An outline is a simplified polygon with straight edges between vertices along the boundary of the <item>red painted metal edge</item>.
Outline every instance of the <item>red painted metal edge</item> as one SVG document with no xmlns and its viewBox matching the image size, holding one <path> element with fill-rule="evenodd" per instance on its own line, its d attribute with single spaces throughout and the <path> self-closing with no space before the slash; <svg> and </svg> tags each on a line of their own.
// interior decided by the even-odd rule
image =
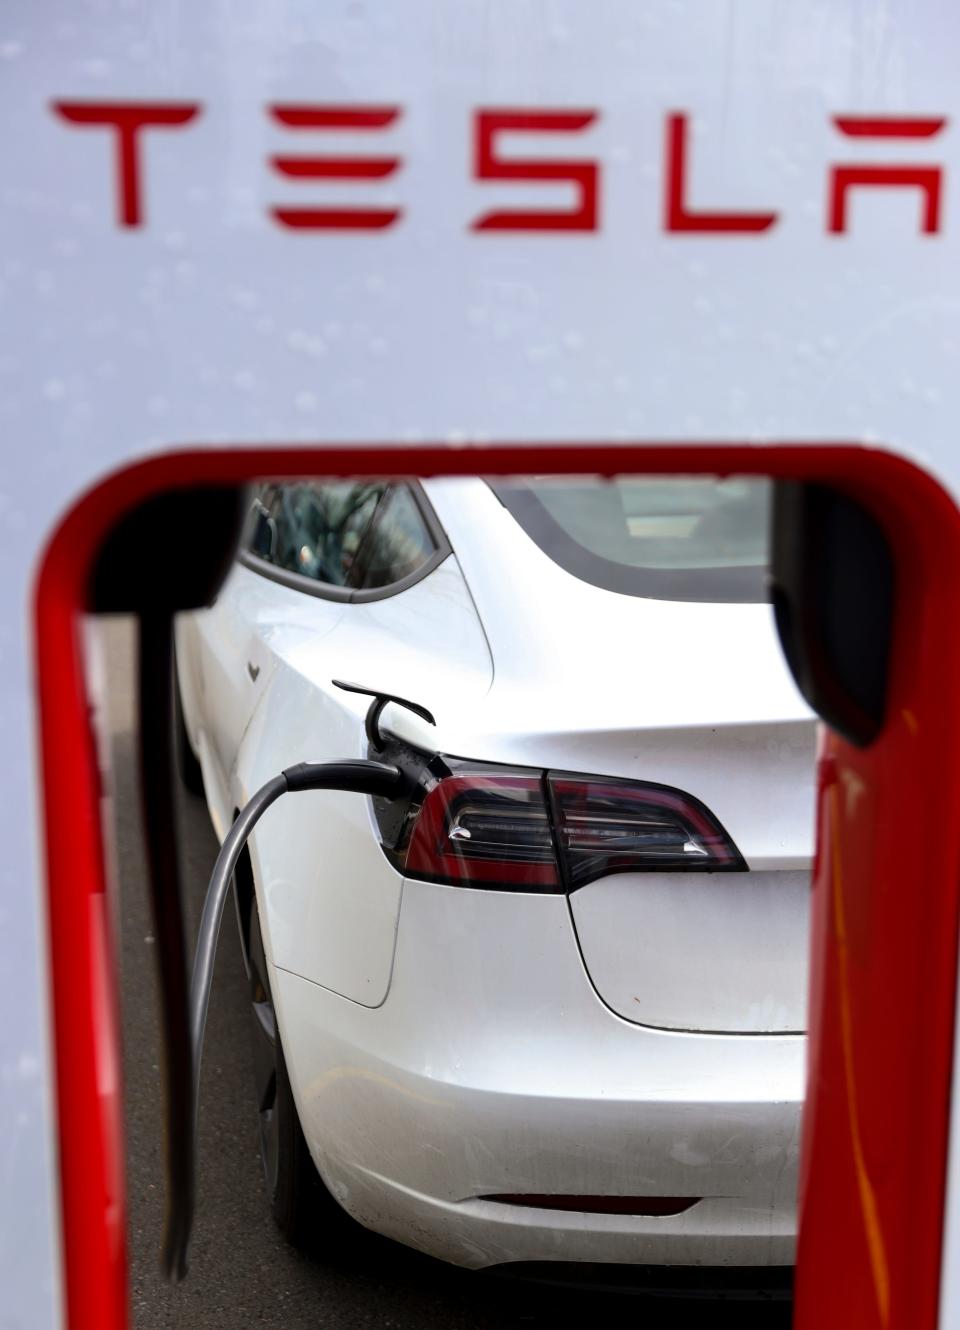
<svg viewBox="0 0 960 1330">
<path fill-rule="evenodd" d="M 933 1330 L 936 1319 L 952 1053 L 960 860 L 960 698 L 954 684 L 960 670 L 960 590 L 952 570 L 960 566 L 960 513 L 932 478 L 894 454 L 852 446 L 596 445 L 561 446 L 249 448 L 172 452 L 131 465 L 99 483 L 68 511 L 48 543 L 36 585 L 35 620 L 66 1300 L 70 1330 L 122 1330 L 128 1324 L 115 956 L 107 925 L 96 754 L 90 722 L 80 630 L 89 570 L 99 545 L 118 518 L 151 492 L 204 483 L 316 475 L 736 473 L 818 480 L 843 486 L 869 503 L 888 529 L 898 563 L 898 609 L 889 723 L 879 741 L 863 752 L 830 737 L 821 767 L 819 853 L 815 872 L 809 1104 L 805 1115 L 797 1307 L 797 1330 L 897 1326 Z"/>
<path fill-rule="evenodd" d="M 879 467 L 870 478 L 871 499 L 894 547 L 897 591 L 886 724 L 874 744 L 861 751 L 833 734 L 825 735 L 818 776 L 818 854 L 814 870 L 807 1101 L 802 1137 L 796 1330 L 832 1327 L 927 1330 L 937 1327 L 956 999 L 960 836 L 960 516 L 953 501 L 914 471 Z"/>
</svg>

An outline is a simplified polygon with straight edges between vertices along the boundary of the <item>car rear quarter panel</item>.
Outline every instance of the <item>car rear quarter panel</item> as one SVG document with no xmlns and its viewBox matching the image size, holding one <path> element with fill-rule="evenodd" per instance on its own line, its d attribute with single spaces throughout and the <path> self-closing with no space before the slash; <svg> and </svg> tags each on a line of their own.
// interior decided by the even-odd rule
<svg viewBox="0 0 960 1330">
<path fill-rule="evenodd" d="M 334 631 L 316 641 L 308 625 L 313 597 L 279 586 L 274 615 L 261 611 L 256 627 L 274 662 L 241 743 L 231 784 L 236 808 L 273 775 L 293 763 L 364 757 L 368 750 L 363 721 L 370 700 L 332 686 L 336 677 L 409 696 L 432 708 L 440 695 L 466 709 L 490 687 L 491 669 L 487 645 L 455 559 L 450 557 L 422 581 L 395 596 L 360 604 L 346 604 Z M 382 1003 L 389 986 L 402 881 L 384 857 L 368 799 L 350 792 L 302 792 L 289 795 L 271 809 L 251 837 L 250 849 L 267 950 L 273 964 L 369 1007 Z M 292 619 L 285 607 L 289 596 L 297 597 L 297 615 Z"/>
</svg>

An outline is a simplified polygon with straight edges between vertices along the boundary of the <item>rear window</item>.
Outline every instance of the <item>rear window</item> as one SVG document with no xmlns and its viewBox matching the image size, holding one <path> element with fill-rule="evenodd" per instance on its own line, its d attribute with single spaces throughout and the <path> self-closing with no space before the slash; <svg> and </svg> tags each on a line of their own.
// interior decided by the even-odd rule
<svg viewBox="0 0 960 1330">
<path fill-rule="evenodd" d="M 667 477 L 587 478 L 559 479 L 534 477 L 493 483 L 494 492 L 533 540 L 556 563 L 579 578 L 609 590 L 638 597 L 699 602 L 752 603 L 768 600 L 767 580 L 770 482 L 753 478 Z"/>
</svg>

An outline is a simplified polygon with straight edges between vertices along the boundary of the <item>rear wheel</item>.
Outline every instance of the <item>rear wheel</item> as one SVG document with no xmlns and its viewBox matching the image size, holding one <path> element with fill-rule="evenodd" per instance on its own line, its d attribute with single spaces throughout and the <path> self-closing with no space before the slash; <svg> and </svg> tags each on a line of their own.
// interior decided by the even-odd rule
<svg viewBox="0 0 960 1330">
<path fill-rule="evenodd" d="M 342 1242 L 360 1230 L 326 1190 L 313 1163 L 300 1123 L 288 1076 L 271 993 L 257 907 L 254 899 L 250 905 L 247 930 L 247 953 L 254 1039 L 254 1067 L 261 1157 L 273 1215 L 286 1240 L 299 1248 L 313 1248 L 322 1242 L 325 1247 Z"/>
</svg>

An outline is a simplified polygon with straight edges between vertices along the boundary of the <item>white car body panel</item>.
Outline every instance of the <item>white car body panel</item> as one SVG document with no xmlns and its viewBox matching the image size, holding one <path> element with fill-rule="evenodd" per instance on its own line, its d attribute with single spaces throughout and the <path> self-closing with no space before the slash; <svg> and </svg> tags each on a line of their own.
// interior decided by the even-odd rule
<svg viewBox="0 0 960 1330">
<path fill-rule="evenodd" d="M 183 672 L 199 672 L 204 681 L 202 709 L 187 718 L 188 730 L 200 753 L 212 818 L 221 838 L 235 813 L 267 779 L 296 762 L 365 756 L 363 719 L 369 700 L 331 687 L 332 677 L 379 682 L 413 694 L 458 691 L 463 703 L 490 687 L 490 655 L 455 558 L 450 556 L 420 582 L 395 597 L 350 605 L 303 593 L 238 564 L 211 610 L 182 619 L 178 629 L 178 657 Z M 263 822 L 250 845 L 263 910 L 265 944 L 275 964 L 363 1004 L 377 1006 L 384 998 L 389 980 L 402 880 L 380 851 L 366 802 L 351 794 L 305 792 L 281 802 Z M 255 681 L 247 668 L 250 661 L 261 665 Z M 211 693 L 222 685 L 223 697 L 213 702 Z"/>
<path fill-rule="evenodd" d="M 804 1041 L 798 1038 L 685 1035 L 649 1030 L 623 1021 L 598 1001 L 581 964 L 563 897 L 485 892 L 406 880 L 392 987 L 383 1008 L 370 1012 L 281 971 L 274 990 L 284 1038 L 296 1054 L 290 1070 L 302 1125 L 325 1182 L 353 1216 L 368 1226 L 444 1259 L 475 1267 L 523 1259 L 663 1264 L 785 1265 L 792 1259 L 799 1117 L 804 1081 Z M 517 1193 L 706 1196 L 705 1200 L 676 1218 L 573 1214 L 479 1200 L 483 1195 Z"/>
<path fill-rule="evenodd" d="M 762 871 L 737 873 L 699 874 L 621 873 L 590 883 L 570 895 L 571 913 L 586 964 L 600 997 L 625 1019 L 664 1029 L 751 1033 L 800 1032 L 806 1028 L 806 993 L 810 882 L 808 871 Z"/>
</svg>

